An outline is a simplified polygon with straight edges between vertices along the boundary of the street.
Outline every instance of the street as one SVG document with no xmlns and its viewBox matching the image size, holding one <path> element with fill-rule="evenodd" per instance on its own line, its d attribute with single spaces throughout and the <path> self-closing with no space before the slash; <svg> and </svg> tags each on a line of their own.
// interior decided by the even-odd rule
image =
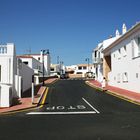
<svg viewBox="0 0 140 140">
<path fill-rule="evenodd" d="M 0 115 L 0 140 L 6 140 L 10 139 L 19 140 L 39 140 L 100 140 L 139 140 L 140 134 L 140 106 L 133 104 L 121 99 L 115 97 L 106 93 L 90 87 L 85 84 L 85 80 L 81 79 L 70 79 L 66 80 L 60 80 L 55 83 L 51 85 L 47 85 L 49 89 L 47 95 L 45 102 L 42 107 L 35 109 L 13 113 L 6 115 Z"/>
</svg>

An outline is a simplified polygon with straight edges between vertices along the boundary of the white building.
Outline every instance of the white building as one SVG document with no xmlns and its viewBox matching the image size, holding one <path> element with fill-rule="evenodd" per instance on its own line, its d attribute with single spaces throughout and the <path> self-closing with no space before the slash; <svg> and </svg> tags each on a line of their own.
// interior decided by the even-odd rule
<svg viewBox="0 0 140 140">
<path fill-rule="evenodd" d="M 71 74 L 70 77 L 86 77 L 87 72 L 92 72 L 94 76 L 95 74 L 95 70 L 94 65 L 90 64 L 76 64 L 78 65 L 66 66 L 66 72 L 69 72 Z"/>
<path fill-rule="evenodd" d="M 50 76 L 50 54 L 48 50 L 47 51 L 43 56 L 43 51 L 40 52 L 40 54 L 33 54 L 19 55 L 18 58 L 20 58 L 24 64 L 25 64 L 30 67 L 30 68 L 34 70 L 35 84 L 39 84 L 39 77 L 42 77 L 43 75 L 43 65 L 44 67 L 44 76 L 46 77 Z"/>
<path fill-rule="evenodd" d="M 50 76 L 50 70 L 51 60 L 49 50 L 43 50 L 39 53 L 41 54 L 33 54 L 29 55 L 31 56 L 37 60 L 41 63 L 44 64 L 44 75 L 46 76 Z M 44 51 L 46 52 L 43 52 Z M 43 65 L 42 66 L 43 68 Z"/>
<path fill-rule="evenodd" d="M 82 74 L 82 77 L 86 77 L 86 73 L 89 72 L 93 72 L 94 76 L 95 74 L 95 70 L 94 65 L 88 64 L 78 64 L 75 70 L 74 74 Z"/>
<path fill-rule="evenodd" d="M 29 90 L 27 89 L 31 88 L 32 80 L 33 75 L 34 77 L 34 70 L 30 68 L 30 67 L 23 63 L 22 64 L 22 60 L 19 58 L 17 58 L 17 75 L 15 75 L 15 88 L 17 92 L 18 97 L 21 98 L 24 93 L 24 91 Z"/>
<path fill-rule="evenodd" d="M 14 44 L 10 43 L 6 44 L 8 45 L 0 45 L 0 107 L 7 107 L 11 105 L 12 103 L 12 99 L 17 96 L 17 94 L 15 88 L 15 76 L 17 71 L 16 56 Z"/>
<path fill-rule="evenodd" d="M 104 76 L 108 79 L 108 83 L 109 85 L 121 88 L 132 91 L 136 92 L 140 92 L 140 85 L 139 87 L 140 79 L 140 23 L 137 23 L 137 24 L 127 31 L 123 29 L 123 35 L 111 44 L 105 49 L 103 50 L 104 56 L 103 64 L 104 72 Z"/>
<path fill-rule="evenodd" d="M 8 107 L 12 105 L 12 102 L 13 98 L 17 98 L 21 97 L 22 92 L 23 92 L 31 87 L 32 80 L 33 70 L 25 65 L 26 64 L 20 63 L 22 62 L 18 59 L 17 61 L 15 48 L 14 44 L 10 43 L 6 44 L 8 45 L 0 45 L 0 107 Z"/>
<path fill-rule="evenodd" d="M 61 67 L 60 69 L 60 64 L 51 64 L 50 69 L 50 76 L 56 76 L 60 75 Z"/>
<path fill-rule="evenodd" d="M 117 29 L 116 32 L 116 36 L 114 37 L 111 36 L 110 38 L 105 40 L 97 45 L 97 47 L 93 50 L 92 55 L 92 59 L 93 63 L 95 66 L 95 76 L 97 81 L 101 82 L 103 78 L 103 55 L 102 51 L 106 48 L 117 39 L 121 36 L 120 35 Z"/>
<path fill-rule="evenodd" d="M 34 58 L 33 56 L 29 55 L 23 55 L 19 56 L 16 56 L 21 59 L 21 61 L 29 67 L 34 70 L 34 74 L 37 75 L 42 75 L 42 63 Z"/>
</svg>

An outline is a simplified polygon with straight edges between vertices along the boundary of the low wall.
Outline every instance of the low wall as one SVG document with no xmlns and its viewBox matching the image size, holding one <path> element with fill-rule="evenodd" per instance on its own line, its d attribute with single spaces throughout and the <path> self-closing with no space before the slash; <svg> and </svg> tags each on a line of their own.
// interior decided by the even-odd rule
<svg viewBox="0 0 140 140">
<path fill-rule="evenodd" d="M 13 99 L 12 92 L 12 86 L 11 85 L 1 84 L 0 85 L 0 107 L 10 107 L 12 103 L 12 97 Z"/>
</svg>

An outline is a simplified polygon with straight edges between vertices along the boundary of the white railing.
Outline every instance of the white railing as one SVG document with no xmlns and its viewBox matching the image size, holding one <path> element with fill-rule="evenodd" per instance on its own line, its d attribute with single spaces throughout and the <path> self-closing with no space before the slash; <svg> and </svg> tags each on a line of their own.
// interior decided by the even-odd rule
<svg viewBox="0 0 140 140">
<path fill-rule="evenodd" d="M 103 63 L 103 58 L 94 58 L 94 63 Z"/>
<path fill-rule="evenodd" d="M 7 52 L 7 46 L 3 45 L 0 45 L 0 54 L 6 54 Z"/>
</svg>

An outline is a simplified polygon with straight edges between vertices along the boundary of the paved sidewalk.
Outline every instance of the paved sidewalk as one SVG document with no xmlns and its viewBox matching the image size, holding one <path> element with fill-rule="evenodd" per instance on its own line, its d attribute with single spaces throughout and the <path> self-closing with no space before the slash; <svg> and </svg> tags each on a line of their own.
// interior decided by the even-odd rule
<svg viewBox="0 0 140 140">
<path fill-rule="evenodd" d="M 107 92 L 115 95 L 121 98 L 121 97 L 127 100 L 140 105 L 140 93 L 130 91 L 115 87 L 111 86 L 106 86 L 106 88 Z M 89 85 L 99 89 L 102 90 L 101 83 L 97 82 L 99 81 L 94 80 L 90 80 L 86 82 L 88 83 L 86 84 L 90 84 Z"/>
<path fill-rule="evenodd" d="M 16 101 L 15 105 L 12 106 L 7 108 L 0 108 L 0 114 L 3 113 L 14 111 L 22 110 L 25 109 L 32 108 L 36 107 L 40 100 L 44 92 L 45 92 L 46 86 L 37 85 L 39 86 L 39 89 L 34 97 L 34 104 L 32 104 L 32 100 L 31 97 L 24 97 L 17 100 Z M 56 78 L 52 78 L 47 80 L 46 79 L 45 84 L 50 84 L 56 81 L 58 79 Z M 30 95 L 32 94 L 30 93 L 29 93 Z"/>
</svg>

